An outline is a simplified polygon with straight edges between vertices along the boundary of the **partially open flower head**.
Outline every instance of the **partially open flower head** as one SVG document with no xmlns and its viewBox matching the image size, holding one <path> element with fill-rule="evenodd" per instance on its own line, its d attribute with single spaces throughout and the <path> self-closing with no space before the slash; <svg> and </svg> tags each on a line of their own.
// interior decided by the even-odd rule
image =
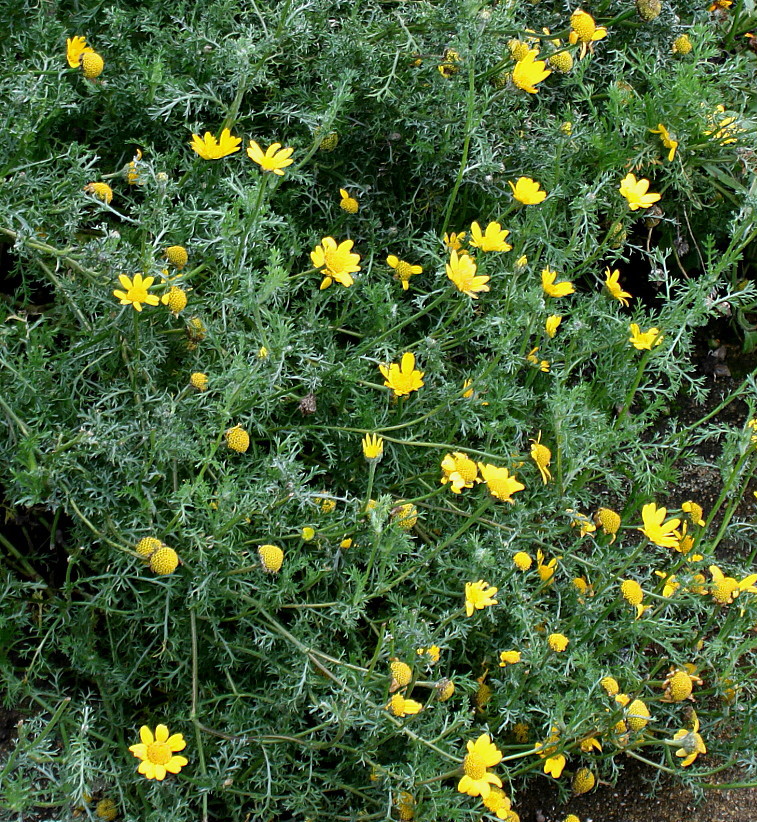
<svg viewBox="0 0 757 822">
<path fill-rule="evenodd" d="M 678 529 L 681 523 L 680 519 L 676 518 L 665 521 L 667 512 L 666 508 L 658 508 L 653 501 L 643 506 L 642 513 L 643 527 L 636 529 L 643 533 L 652 542 L 661 547 L 676 548 L 681 537 Z"/>
<path fill-rule="evenodd" d="M 549 468 L 552 455 L 550 449 L 541 443 L 541 433 L 540 431 L 536 440 L 531 440 L 532 444 L 530 452 L 530 455 L 536 464 L 540 472 L 544 485 L 552 478 Z"/>
<path fill-rule="evenodd" d="M 516 180 L 515 184 L 509 180 L 508 183 L 511 188 L 514 199 L 525 205 L 534 204 L 540 204 L 547 196 L 547 192 L 541 189 L 539 183 L 528 177 L 521 177 Z"/>
<path fill-rule="evenodd" d="M 466 616 L 471 617 L 475 610 L 479 610 L 499 603 L 493 597 L 498 593 L 498 588 L 490 586 L 483 579 L 476 582 L 469 582 L 465 584 L 465 602 Z"/>
<path fill-rule="evenodd" d="M 512 246 L 505 241 L 510 232 L 501 228 L 500 222 L 490 222 L 483 233 L 478 222 L 473 222 L 471 226 L 471 236 L 470 245 L 479 249 L 483 252 L 506 252 L 511 250 Z"/>
<path fill-rule="evenodd" d="M 66 42 L 67 46 L 67 61 L 70 67 L 77 68 L 80 66 L 82 58 L 85 53 L 94 53 L 93 49 L 87 46 L 85 37 L 81 36 L 75 36 L 72 38 L 68 38 Z"/>
<path fill-rule="evenodd" d="M 141 761 L 137 771 L 149 779 L 154 779 L 161 781 L 166 777 L 167 773 L 179 773 L 182 767 L 188 764 L 186 757 L 174 755 L 186 747 L 182 734 L 176 734 L 170 735 L 167 727 L 162 724 L 157 724 L 154 736 L 149 727 L 143 725 L 140 729 L 140 743 L 129 747 L 130 752 Z"/>
<path fill-rule="evenodd" d="M 659 134 L 664 147 L 669 149 L 668 158 L 669 162 L 673 160 L 677 149 L 679 145 L 678 141 L 672 138 L 666 127 L 661 122 L 656 129 L 650 129 L 651 133 Z"/>
<path fill-rule="evenodd" d="M 443 459 L 441 465 L 443 473 L 440 481 L 443 485 L 449 483 L 453 493 L 460 494 L 463 488 L 472 488 L 476 482 L 480 482 L 477 464 L 465 454 L 461 452 L 453 452 L 447 454 Z"/>
<path fill-rule="evenodd" d="M 231 136 L 229 128 L 224 128 L 218 140 L 209 132 L 205 132 L 202 138 L 196 134 L 192 134 L 191 148 L 202 158 L 206 160 L 214 160 L 219 159 L 234 153 L 240 150 L 241 138 Z"/>
<path fill-rule="evenodd" d="M 712 585 L 710 592 L 716 603 L 723 605 L 732 603 L 742 592 L 747 591 L 757 594 L 757 586 L 754 585 L 757 581 L 757 574 L 749 575 L 740 581 L 732 577 L 724 575 L 720 568 L 715 565 L 710 565 L 709 570 L 712 576 Z"/>
<path fill-rule="evenodd" d="M 424 269 L 419 265 L 413 265 L 401 260 L 394 255 L 387 256 L 387 263 L 395 272 L 394 277 L 399 280 L 402 286 L 403 290 L 408 290 L 410 277 L 422 273 Z"/>
<path fill-rule="evenodd" d="M 690 519 L 693 525 L 703 526 L 705 525 L 705 521 L 703 517 L 703 509 L 698 503 L 689 500 L 684 502 L 681 506 L 681 510 L 689 515 Z"/>
<path fill-rule="evenodd" d="M 572 282 L 566 281 L 555 283 L 557 272 L 547 267 L 541 273 L 542 288 L 546 295 L 555 298 L 566 296 L 574 293 L 575 289 Z"/>
<path fill-rule="evenodd" d="M 380 364 L 379 369 L 385 380 L 384 385 L 392 390 L 395 396 L 406 396 L 424 385 L 422 378 L 425 374 L 415 368 L 415 355 L 407 351 L 402 357 L 400 364 L 393 363 L 389 364 Z"/>
<path fill-rule="evenodd" d="M 513 494 L 526 488 L 522 483 L 518 481 L 515 475 L 510 475 L 508 469 L 492 465 L 479 462 L 478 466 L 483 480 L 486 484 L 491 494 L 501 501 L 505 501 L 514 504 L 512 497 Z"/>
<path fill-rule="evenodd" d="M 348 213 L 354 214 L 358 212 L 359 208 L 359 204 L 357 199 L 349 194 L 347 190 L 340 188 L 340 208 Z"/>
<path fill-rule="evenodd" d="M 661 344 L 664 338 L 657 327 L 651 327 L 647 332 L 642 332 L 640 326 L 635 323 L 631 323 L 629 327 L 631 334 L 629 341 L 637 350 L 649 350 Z"/>
<path fill-rule="evenodd" d="M 492 785 L 502 788 L 501 779 L 495 774 L 489 773 L 487 769 L 495 766 L 502 761 L 503 754 L 492 742 L 489 734 L 483 734 L 474 741 L 469 739 L 466 746 L 468 752 L 462 763 L 464 774 L 458 785 L 458 791 L 471 796 L 481 796 L 483 800 L 489 796 Z"/>
<path fill-rule="evenodd" d="M 415 700 L 406 698 L 401 694 L 397 693 L 391 699 L 386 707 L 395 717 L 403 718 L 408 715 L 413 715 L 418 713 L 422 710 L 423 705 Z"/>
<path fill-rule="evenodd" d="M 113 197 L 113 190 L 108 184 L 101 182 L 91 182 L 84 186 L 84 191 L 103 202 L 107 204 L 111 204 Z"/>
<path fill-rule="evenodd" d="M 619 189 L 622 196 L 626 199 L 630 209 L 634 211 L 640 208 L 648 208 L 661 199 L 660 193 L 648 193 L 650 181 L 644 178 L 637 180 L 634 174 L 628 173 L 621 183 Z"/>
<path fill-rule="evenodd" d="M 492 786 L 488 796 L 482 799 L 484 806 L 499 819 L 509 822 L 513 819 L 511 811 L 511 802 L 503 790 L 497 786 Z"/>
<path fill-rule="evenodd" d="M 538 49 L 530 49 L 524 57 L 515 64 L 512 75 L 513 84 L 519 88 L 529 93 L 535 94 L 538 92 L 537 85 L 548 77 L 553 72 L 546 68 L 546 61 L 537 59 L 539 53 Z"/>
<path fill-rule="evenodd" d="M 380 460 L 383 454 L 384 442 L 383 438 L 375 434 L 366 434 L 362 440 L 362 448 L 364 457 L 367 461 L 372 462 Z"/>
<path fill-rule="evenodd" d="M 677 731 L 672 739 L 682 746 L 675 751 L 675 756 L 681 758 L 681 767 L 687 767 L 693 763 L 699 754 L 703 754 L 707 752 L 706 746 L 702 737 L 698 732 L 700 727 L 698 718 L 696 712 L 692 711 L 691 716 L 691 729 L 684 728 Z"/>
<path fill-rule="evenodd" d="M 609 294 L 623 305 L 627 307 L 629 304 L 629 298 L 633 298 L 631 294 L 623 290 L 619 282 L 620 273 L 618 269 L 611 271 L 607 267 L 605 271 L 606 277 L 605 282 L 605 286 Z"/>
<path fill-rule="evenodd" d="M 612 535 L 611 544 L 615 541 L 616 537 L 621 525 L 621 518 L 619 514 L 613 510 L 608 508 L 599 508 L 594 516 L 595 523 L 602 528 L 605 535 Z"/>
</svg>

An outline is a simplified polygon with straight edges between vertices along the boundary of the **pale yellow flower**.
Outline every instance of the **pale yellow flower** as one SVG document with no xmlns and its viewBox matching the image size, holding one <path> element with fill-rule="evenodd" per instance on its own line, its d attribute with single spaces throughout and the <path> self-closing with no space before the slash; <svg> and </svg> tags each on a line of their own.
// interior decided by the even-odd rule
<svg viewBox="0 0 757 822">
<path fill-rule="evenodd" d="M 450 483 L 453 493 L 460 494 L 463 488 L 472 488 L 475 482 L 480 482 L 476 462 L 471 459 L 463 452 L 453 452 L 444 457 L 441 464 L 443 475 L 440 481 L 444 484 Z"/>
<path fill-rule="evenodd" d="M 466 746 L 468 752 L 463 761 L 463 768 L 464 774 L 458 784 L 458 791 L 471 796 L 480 796 L 484 799 L 488 798 L 492 785 L 502 788 L 501 778 L 486 770 L 502 762 L 503 754 L 493 743 L 489 734 L 483 734 L 474 741 L 469 739 Z"/>
<path fill-rule="evenodd" d="M 680 538 L 678 530 L 682 520 L 676 518 L 665 521 L 667 511 L 664 507 L 658 509 L 654 501 L 643 506 L 642 513 L 643 527 L 636 529 L 643 533 L 652 542 L 661 547 L 677 548 Z"/>
</svg>

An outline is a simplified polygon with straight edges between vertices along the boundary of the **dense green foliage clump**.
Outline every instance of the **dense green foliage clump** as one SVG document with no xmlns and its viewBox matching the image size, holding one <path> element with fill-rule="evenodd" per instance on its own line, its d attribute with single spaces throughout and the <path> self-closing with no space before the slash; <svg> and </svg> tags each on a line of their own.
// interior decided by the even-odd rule
<svg viewBox="0 0 757 822">
<path fill-rule="evenodd" d="M 516 819 L 517 796 L 530 779 L 558 779 L 565 793 L 616 778 L 630 755 L 701 787 L 727 762 L 755 770 L 755 526 L 733 518 L 755 468 L 755 427 L 679 423 L 670 415 L 675 401 L 702 402 L 709 387 L 690 362 L 696 334 L 714 317 L 732 316 L 746 335 L 757 292 L 746 267 L 755 233 L 754 57 L 743 34 L 756 24 L 750 3 L 708 10 L 706 3 L 605 0 L 585 9 L 594 25 L 556 2 L 276 2 L 15 3 L 0 1 L 8 33 L 0 92 L 7 125 L 0 134 L 0 424 L 0 474 L 9 520 L 39 516 L 50 532 L 34 545 L 16 527 L 0 538 L 0 669 L 4 704 L 25 718 L 0 763 L 0 807 L 19 816 L 108 818 L 114 806 L 124 820 L 369 819 Z M 722 494 L 704 513 L 673 490 L 704 439 L 720 441 Z M 485 805 L 460 779 L 476 772 L 465 746 L 487 733 L 503 757 L 488 772 L 502 781 L 505 798 Z M 186 740 L 177 774 L 136 768 L 169 760 L 139 730 L 161 724 Z M 750 376 L 723 401 L 757 400 Z M 715 552 L 726 537 L 737 551 L 726 561 Z M 546 197 L 521 197 L 531 180 Z"/>
</svg>

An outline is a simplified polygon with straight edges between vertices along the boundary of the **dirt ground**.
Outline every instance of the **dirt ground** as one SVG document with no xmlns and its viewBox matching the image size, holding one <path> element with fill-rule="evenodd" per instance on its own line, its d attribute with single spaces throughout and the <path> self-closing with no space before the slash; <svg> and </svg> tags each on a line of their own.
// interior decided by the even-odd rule
<svg viewBox="0 0 757 822">
<path fill-rule="evenodd" d="M 697 804 L 692 795 L 678 784 L 667 782 L 650 797 L 650 785 L 645 779 L 645 767 L 630 762 L 615 787 L 599 784 L 592 793 L 573 799 L 567 804 L 557 805 L 557 792 L 551 784 L 544 784 L 518 797 L 514 806 L 523 822 L 562 822 L 569 813 L 577 815 L 582 822 L 757 822 L 757 787 L 707 792 L 703 801 Z M 743 777 L 734 768 L 719 775 L 721 783 L 743 781 Z"/>
</svg>

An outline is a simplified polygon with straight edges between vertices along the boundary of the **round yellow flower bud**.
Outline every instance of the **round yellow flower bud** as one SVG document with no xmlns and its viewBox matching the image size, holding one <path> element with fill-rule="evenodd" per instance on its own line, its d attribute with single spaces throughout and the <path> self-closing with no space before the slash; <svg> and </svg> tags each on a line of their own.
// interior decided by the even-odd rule
<svg viewBox="0 0 757 822">
<path fill-rule="evenodd" d="M 324 498 L 320 503 L 321 511 L 325 514 L 330 514 L 335 510 L 336 506 L 336 500 L 329 498 Z"/>
<path fill-rule="evenodd" d="M 90 182 L 83 188 L 88 193 L 107 204 L 110 204 L 113 198 L 113 190 L 108 184 L 100 182 Z"/>
<path fill-rule="evenodd" d="M 337 131 L 333 131 L 324 136 L 319 145 L 320 150 L 328 152 L 333 151 L 337 147 L 339 140 L 339 135 Z"/>
<path fill-rule="evenodd" d="M 532 565 L 533 559 L 525 552 L 516 552 L 513 558 L 513 562 L 518 569 L 522 571 L 528 571 Z"/>
<path fill-rule="evenodd" d="M 248 450 L 250 443 L 250 439 L 249 435 L 242 427 L 238 425 L 228 430 L 225 434 L 227 445 L 230 449 L 240 453 L 244 453 Z"/>
<path fill-rule="evenodd" d="M 580 795 L 592 790 L 595 784 L 595 776 L 589 769 L 584 767 L 579 769 L 574 775 L 572 781 L 572 790 L 575 795 Z"/>
<path fill-rule="evenodd" d="M 153 537 L 145 537 L 138 542 L 135 548 L 136 552 L 141 556 L 148 557 L 154 553 L 157 550 L 162 547 L 161 541 Z"/>
<path fill-rule="evenodd" d="M 402 530 L 409 531 L 415 526 L 418 518 L 418 512 L 416 506 L 411 503 L 405 503 L 396 507 L 392 513 L 392 521 L 398 525 Z"/>
<path fill-rule="evenodd" d="M 81 62 L 82 71 L 85 77 L 89 79 L 95 79 L 102 73 L 104 66 L 104 60 L 100 55 L 95 52 L 87 52 L 82 55 Z"/>
<path fill-rule="evenodd" d="M 673 53 L 683 55 L 689 54 L 692 50 L 692 44 L 689 36 L 685 34 L 680 34 L 674 41 L 672 49 Z"/>
<path fill-rule="evenodd" d="M 649 22 L 657 18 L 661 12 L 662 6 L 661 0 L 636 0 L 636 5 L 637 11 L 641 19 L 646 22 Z"/>
<path fill-rule="evenodd" d="M 178 245 L 174 245 L 165 249 L 164 254 L 168 261 L 178 269 L 182 269 L 186 264 L 188 260 L 188 253 L 184 246 Z"/>
<path fill-rule="evenodd" d="M 595 518 L 595 522 L 602 527 L 605 534 L 614 536 L 619 530 L 621 523 L 620 515 L 611 509 L 605 508 L 600 508 L 596 513 Z"/>
<path fill-rule="evenodd" d="M 580 818 L 574 814 L 568 814 L 565 818 L 564 822 L 581 822 Z"/>
<path fill-rule="evenodd" d="M 530 50 L 529 43 L 516 39 L 509 40 L 507 45 L 511 55 L 516 62 L 522 60 L 527 55 Z"/>
<path fill-rule="evenodd" d="M 201 392 L 206 391 L 208 386 L 208 376 L 201 372 L 193 372 L 190 377 L 190 384 L 196 389 Z"/>
<path fill-rule="evenodd" d="M 634 699 L 627 707 L 627 725 L 634 731 L 640 731 L 649 723 L 650 715 L 648 708 L 644 702 L 638 699 Z"/>
<path fill-rule="evenodd" d="M 607 676 L 602 679 L 600 683 L 602 687 L 606 692 L 609 696 L 614 696 L 619 693 L 619 685 L 617 681 L 613 676 Z"/>
<path fill-rule="evenodd" d="M 409 822 L 414 819 L 415 813 L 415 799 L 408 791 L 402 791 L 397 795 L 395 803 L 399 817 L 402 822 Z"/>
<path fill-rule="evenodd" d="M 176 286 L 172 286 L 168 292 L 163 296 L 162 300 L 163 304 L 167 306 L 172 313 L 176 316 L 187 306 L 187 296 L 184 290 Z"/>
<path fill-rule="evenodd" d="M 561 73 L 569 73 L 573 66 L 573 58 L 570 52 L 566 51 L 562 51 L 552 55 L 548 59 L 549 66 Z"/>
<path fill-rule="evenodd" d="M 633 580 L 624 580 L 621 584 L 621 592 L 625 600 L 630 604 L 635 606 L 640 604 L 643 599 L 643 591 L 639 583 Z"/>
<path fill-rule="evenodd" d="M 395 683 L 399 687 L 403 687 L 409 684 L 412 678 L 412 669 L 405 663 L 395 659 L 390 663 L 390 670 Z"/>
<path fill-rule="evenodd" d="M 95 811 L 97 816 L 107 822 L 112 822 L 118 815 L 118 809 L 116 804 L 113 799 L 107 797 L 102 799 L 97 803 Z"/>
<path fill-rule="evenodd" d="M 150 556 L 150 568 L 155 574 L 164 575 L 172 574 L 178 566 L 179 562 L 179 558 L 177 552 L 173 549 L 164 545 Z"/>
<path fill-rule="evenodd" d="M 451 680 L 444 678 L 437 683 L 436 686 L 438 699 L 440 702 L 444 702 L 450 699 L 453 695 L 455 691 L 455 685 Z"/>
<path fill-rule="evenodd" d="M 554 633 L 549 635 L 548 639 L 548 643 L 551 649 L 556 652 L 559 653 L 564 651 L 569 643 L 569 639 L 565 636 L 559 633 Z"/>
<path fill-rule="evenodd" d="M 691 695 L 693 688 L 692 681 L 688 673 L 682 670 L 677 670 L 669 679 L 666 685 L 666 695 L 671 702 L 680 702 L 685 700 Z"/>
<path fill-rule="evenodd" d="M 269 573 L 277 573 L 282 566 L 284 555 L 283 551 L 280 547 L 269 544 L 259 546 L 258 552 L 263 569 Z"/>
</svg>

